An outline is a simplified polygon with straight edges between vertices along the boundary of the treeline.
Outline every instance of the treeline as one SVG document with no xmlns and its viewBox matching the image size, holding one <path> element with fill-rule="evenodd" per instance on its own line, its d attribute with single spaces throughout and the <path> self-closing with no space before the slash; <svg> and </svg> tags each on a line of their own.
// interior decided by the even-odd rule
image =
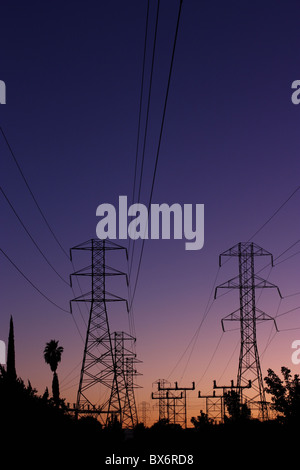
<svg viewBox="0 0 300 470">
<path fill-rule="evenodd" d="M 270 396 L 272 406 L 278 418 L 262 422 L 252 417 L 249 409 L 244 403 L 240 403 L 240 396 L 232 390 L 225 397 L 226 417 L 223 423 L 217 425 L 203 412 L 191 420 L 192 428 L 184 429 L 165 420 L 159 421 L 147 429 L 141 422 L 132 430 L 123 430 L 118 422 L 104 428 L 97 419 L 90 416 L 77 419 L 68 412 L 64 399 L 60 397 L 57 369 L 63 350 L 56 340 L 51 340 L 44 349 L 44 358 L 53 373 L 52 394 L 46 388 L 43 395 L 39 395 L 30 382 L 26 383 L 16 374 L 13 323 L 11 318 L 6 367 L 0 366 L 0 411 L 1 443 L 4 449 L 36 449 L 40 450 L 93 449 L 101 459 L 114 455 L 136 455 L 147 458 L 149 454 L 174 455 L 192 455 L 195 464 L 208 449 L 248 449 L 255 445 L 255 450 L 298 448 L 298 427 L 300 423 L 300 384 L 299 375 L 292 376 L 291 371 L 285 367 L 281 367 L 281 377 L 269 368 L 266 380 L 266 393 Z"/>
<path fill-rule="evenodd" d="M 93 447 L 101 458 L 112 455 L 128 455 L 171 454 L 194 455 L 195 459 L 200 458 L 201 453 L 213 448 L 223 449 L 247 448 L 255 442 L 256 449 L 277 448 L 275 447 L 287 448 L 298 443 L 298 424 L 300 424 L 300 391 L 298 378 L 292 377 L 286 368 L 282 368 L 287 380 L 283 381 L 269 371 L 269 389 L 272 393 L 273 405 L 280 413 L 278 419 L 262 422 L 252 418 L 246 413 L 239 414 L 235 411 L 221 424 L 216 424 L 203 413 L 192 420 L 194 428 L 183 429 L 178 425 L 170 424 L 165 420 L 159 421 L 149 428 L 145 428 L 143 424 L 138 424 L 134 430 L 122 430 L 118 424 L 104 429 L 96 418 L 86 417 L 77 420 L 69 414 L 62 398 L 59 404 L 46 392 L 40 397 L 30 383 L 25 384 L 21 378 L 13 377 L 2 367 L 0 371 L 0 404 L 1 442 L 6 449 L 42 449 L 46 450 L 61 449 L 87 449 Z"/>
</svg>

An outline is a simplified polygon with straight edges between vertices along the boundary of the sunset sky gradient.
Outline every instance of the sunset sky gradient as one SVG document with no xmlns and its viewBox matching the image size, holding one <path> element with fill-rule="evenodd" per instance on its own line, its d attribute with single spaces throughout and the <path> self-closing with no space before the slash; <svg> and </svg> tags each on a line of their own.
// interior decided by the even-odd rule
<svg viewBox="0 0 300 470">
<path fill-rule="evenodd" d="M 300 191 L 296 192 L 269 222 L 259 230 L 299 186 L 300 108 L 291 102 L 291 83 L 299 78 L 300 4 L 296 1 L 212 1 L 183 0 L 175 57 L 152 203 L 205 204 L 205 239 L 202 251 L 186 251 L 183 240 L 146 240 L 133 308 L 137 355 L 141 362 L 137 403 L 148 401 L 152 410 L 148 420 L 158 418 L 156 404 L 150 398 L 154 382 L 161 378 L 188 386 L 195 380 L 196 391 L 189 393 L 189 415 L 196 415 L 204 406 L 197 397 L 198 391 L 211 392 L 213 379 L 222 384 L 236 379 L 239 349 L 238 324 L 223 334 L 220 320 L 239 306 L 238 292 L 230 292 L 213 300 L 214 286 L 238 274 L 238 259 L 232 259 L 219 269 L 219 254 L 241 241 L 252 240 L 274 255 L 275 265 L 271 270 L 265 259 L 257 260 L 257 270 L 266 267 L 259 274 L 280 287 L 283 299 L 272 289 L 257 293 L 257 306 L 277 319 L 278 333 L 269 321 L 258 325 L 258 344 L 264 378 L 269 367 L 278 372 L 283 364 L 299 374 L 300 366 L 291 364 L 292 342 L 300 337 L 300 296 L 299 277 L 300 227 L 299 217 Z M 96 236 L 96 209 L 100 203 L 117 204 L 120 195 L 132 198 L 147 1 L 141 0 L 38 2 L 7 1 L 1 5 L 0 56 L 0 79 L 6 82 L 7 103 L 0 108 L 0 124 L 34 195 L 66 252 L 72 247 Z M 0 339 L 7 341 L 10 315 L 14 318 L 17 373 L 41 393 L 51 385 L 51 372 L 43 358 L 43 348 L 49 339 L 57 339 L 65 349 L 58 370 L 62 396 L 72 403 L 76 400 L 87 314 L 86 307 L 69 314 L 69 302 L 74 296 L 71 288 L 57 276 L 37 250 L 5 199 L 1 195 L 1 248 L 30 280 L 63 310 L 48 301 L 27 282 L 5 257 L 1 255 Z M 141 198 L 141 202 L 148 203 L 151 186 L 179 3 L 175 0 L 161 0 Z M 59 274 L 68 282 L 73 266 L 54 240 L 32 200 L 4 139 L 0 135 L 0 185 L 26 227 Z M 144 127 L 156 9 L 156 2 L 151 0 L 142 121 L 142 138 Z M 111 320 L 114 328 L 128 331 L 128 315 L 122 306 Z M 73 260 L 76 271 L 90 263 L 87 254 L 77 253 Z M 120 270 L 128 268 L 123 254 L 114 255 L 110 264 Z M 119 281 L 109 289 L 118 295 L 126 295 L 126 285 Z M 136 242 L 132 278 L 134 283 L 141 244 Z M 82 290 L 89 290 L 89 285 L 82 283 Z"/>
</svg>

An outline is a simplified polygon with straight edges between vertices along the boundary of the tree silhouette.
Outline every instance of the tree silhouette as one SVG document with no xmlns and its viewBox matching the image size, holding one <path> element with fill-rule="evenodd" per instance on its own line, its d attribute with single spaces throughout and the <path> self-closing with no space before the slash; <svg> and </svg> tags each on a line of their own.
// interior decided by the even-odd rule
<svg viewBox="0 0 300 470">
<path fill-rule="evenodd" d="M 10 318 L 10 322 L 9 335 L 8 341 L 7 362 L 7 378 L 12 381 L 15 381 L 17 377 L 15 365 L 15 354 L 14 335 L 14 331 L 13 320 L 11 316 Z"/>
<path fill-rule="evenodd" d="M 53 372 L 52 389 L 53 399 L 55 404 L 58 405 L 59 403 L 59 384 L 58 377 L 56 372 L 58 364 L 61 360 L 61 356 L 64 348 L 62 346 L 58 346 L 58 341 L 54 340 L 49 341 L 51 342 L 46 343 L 46 346 L 44 350 L 44 359 L 46 363 L 50 365 L 51 371 Z"/>
<path fill-rule="evenodd" d="M 196 430 L 199 430 L 207 427 L 212 425 L 213 423 L 213 419 L 209 418 L 208 415 L 201 410 L 199 415 L 196 417 L 198 418 L 194 417 L 191 418 L 191 422 L 194 426 Z"/>
<path fill-rule="evenodd" d="M 291 423 L 292 422 L 299 421 L 300 417 L 300 382 L 299 375 L 295 374 L 293 378 L 291 372 L 287 367 L 282 367 L 281 371 L 284 381 L 282 381 L 276 373 L 272 369 L 268 369 L 268 376 L 264 379 L 267 385 L 266 392 L 272 396 L 271 400 L 273 408 L 279 413 L 284 420 Z"/>
<path fill-rule="evenodd" d="M 224 401 L 231 420 L 236 421 L 245 420 L 250 418 L 251 413 L 249 408 L 246 403 L 241 403 L 240 396 L 238 392 L 234 390 L 230 390 L 224 394 Z"/>
</svg>

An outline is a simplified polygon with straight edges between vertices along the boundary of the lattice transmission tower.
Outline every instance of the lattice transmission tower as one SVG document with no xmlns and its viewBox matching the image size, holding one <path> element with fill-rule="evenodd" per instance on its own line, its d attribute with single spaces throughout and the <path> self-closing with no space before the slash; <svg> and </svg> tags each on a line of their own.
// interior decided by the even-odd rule
<svg viewBox="0 0 300 470">
<path fill-rule="evenodd" d="M 137 424 L 137 414 L 134 393 L 134 376 L 137 374 L 133 364 L 138 361 L 130 346 L 136 339 L 124 332 L 111 332 L 107 305 L 112 302 L 125 302 L 128 311 L 127 299 L 106 291 L 106 278 L 110 276 L 123 276 L 127 279 L 126 273 L 106 265 L 106 253 L 112 250 L 123 250 L 127 253 L 125 248 L 109 240 L 92 239 L 72 248 L 71 253 L 75 250 L 82 250 L 91 252 L 91 265 L 76 272 L 71 275 L 71 286 L 72 284 L 72 276 L 86 276 L 91 278 L 91 291 L 71 300 L 71 313 L 72 311 L 72 302 L 88 302 L 90 305 L 84 350 L 75 410 L 76 415 L 85 414 L 89 412 L 99 416 L 101 422 L 105 425 L 117 421 L 124 427 L 131 428 Z M 95 405 L 99 400 L 99 393 L 101 397 L 99 405 Z"/>
<path fill-rule="evenodd" d="M 148 419 L 150 412 L 150 406 L 149 402 L 143 401 L 139 404 L 140 418 L 140 422 L 142 422 L 146 428 L 148 420 Z"/>
<path fill-rule="evenodd" d="M 240 305 L 238 309 L 222 319 L 222 327 L 224 331 L 224 321 L 238 321 L 240 324 L 240 351 L 237 378 L 237 387 L 246 386 L 250 379 L 252 385 L 251 389 L 253 393 L 247 396 L 247 402 L 253 410 L 257 409 L 259 418 L 267 420 L 268 412 L 264 389 L 257 343 L 256 327 L 258 321 L 272 320 L 276 324 L 274 319 L 256 307 L 256 289 L 272 288 L 276 288 L 281 298 L 278 287 L 255 274 L 255 268 L 254 263 L 255 257 L 267 256 L 271 258 L 271 263 L 273 267 L 273 259 L 272 254 L 254 243 L 250 242 L 240 242 L 228 250 L 222 253 L 219 258 L 219 265 L 222 266 L 222 257 L 238 257 L 239 265 L 239 274 L 234 278 L 216 287 L 215 294 L 215 299 L 217 294 L 217 290 L 221 288 L 230 289 L 238 289 Z"/>
</svg>

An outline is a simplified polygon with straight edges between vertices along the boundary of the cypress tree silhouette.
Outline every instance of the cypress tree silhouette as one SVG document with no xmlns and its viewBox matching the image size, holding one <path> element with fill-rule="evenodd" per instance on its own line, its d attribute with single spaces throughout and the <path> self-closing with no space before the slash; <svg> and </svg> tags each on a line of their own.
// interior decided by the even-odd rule
<svg viewBox="0 0 300 470">
<path fill-rule="evenodd" d="M 12 381 L 16 380 L 17 377 L 15 365 L 15 355 L 14 334 L 14 330 L 13 319 L 11 315 L 10 320 L 9 336 L 8 341 L 7 362 L 7 378 Z"/>
</svg>

